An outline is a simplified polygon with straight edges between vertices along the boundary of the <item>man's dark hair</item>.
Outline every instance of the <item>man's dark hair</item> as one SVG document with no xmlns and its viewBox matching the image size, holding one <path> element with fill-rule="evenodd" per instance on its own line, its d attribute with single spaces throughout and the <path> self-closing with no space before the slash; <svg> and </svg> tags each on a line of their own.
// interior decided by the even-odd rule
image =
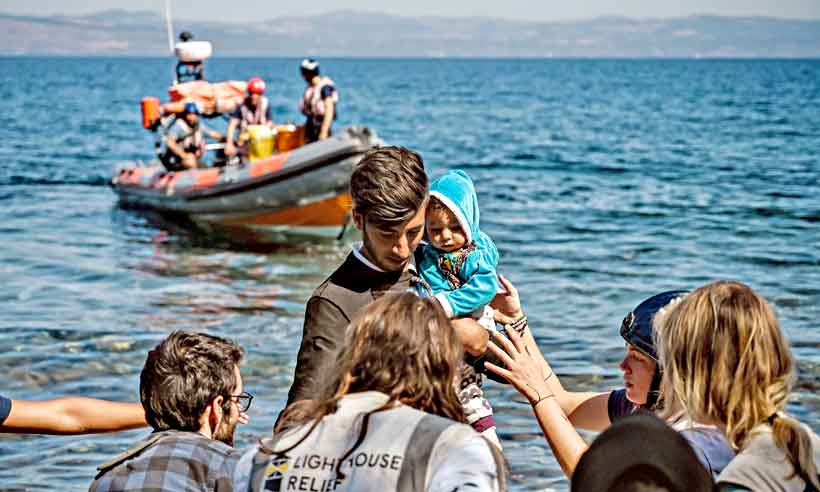
<svg viewBox="0 0 820 492">
<path fill-rule="evenodd" d="M 222 409 L 229 409 L 230 396 L 238 384 L 234 369 L 242 361 L 243 350 L 232 341 L 206 334 L 175 331 L 149 353 L 140 376 L 140 398 L 149 424 L 156 430 L 172 430 L 197 431 L 200 427 L 199 418 L 213 399 L 222 395 L 226 402 Z"/>
<path fill-rule="evenodd" d="M 366 222 L 389 227 L 397 225 L 410 219 L 423 205 L 428 193 L 428 181 L 421 156 L 417 153 L 403 147 L 388 146 L 369 151 L 355 167 L 350 180 L 350 188 L 353 201 L 353 211 L 361 216 Z"/>
</svg>

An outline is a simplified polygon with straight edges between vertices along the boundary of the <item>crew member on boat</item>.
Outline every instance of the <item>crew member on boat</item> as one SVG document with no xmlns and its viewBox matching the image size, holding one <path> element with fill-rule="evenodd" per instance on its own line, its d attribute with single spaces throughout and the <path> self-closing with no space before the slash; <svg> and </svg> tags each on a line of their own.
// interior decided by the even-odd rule
<svg viewBox="0 0 820 492">
<path fill-rule="evenodd" d="M 247 96 L 244 101 L 231 115 L 227 131 L 225 154 L 230 157 L 238 152 L 243 153 L 246 142 L 241 136 L 250 125 L 264 125 L 273 128 L 269 100 L 263 95 L 266 88 L 264 80 L 258 77 L 252 77 L 247 84 Z M 234 141 L 234 136 L 238 128 L 240 132 L 239 143 Z"/>
<path fill-rule="evenodd" d="M 184 61 L 180 60 L 177 64 L 175 69 L 176 75 L 176 82 L 181 83 L 192 81 L 205 80 L 204 75 L 204 63 L 202 60 L 194 61 Z M 178 46 L 193 41 L 194 35 L 188 31 L 183 31 L 179 36 L 179 42 Z"/>
<path fill-rule="evenodd" d="M 311 59 L 304 59 L 301 64 L 301 75 L 308 85 L 299 104 L 300 111 L 306 116 L 305 131 L 305 144 L 328 138 L 332 133 L 331 129 L 332 123 L 337 115 L 338 93 L 333 82 L 330 78 L 321 76 L 318 61 Z"/>
<path fill-rule="evenodd" d="M 165 139 L 166 151 L 160 158 L 164 166 L 170 171 L 176 171 L 197 168 L 205 149 L 205 134 L 216 140 L 222 140 L 222 135 L 218 132 L 204 127 L 199 120 L 199 108 L 195 102 L 190 101 L 185 104 L 181 116 L 177 115 L 174 122 L 169 128 Z"/>
</svg>

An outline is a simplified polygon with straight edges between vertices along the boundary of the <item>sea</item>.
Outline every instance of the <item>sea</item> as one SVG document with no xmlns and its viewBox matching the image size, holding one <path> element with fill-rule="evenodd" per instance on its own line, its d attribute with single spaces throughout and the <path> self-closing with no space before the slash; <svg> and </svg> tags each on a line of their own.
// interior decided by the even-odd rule
<svg viewBox="0 0 820 492">
<path fill-rule="evenodd" d="M 369 126 L 386 142 L 420 151 L 431 177 L 459 167 L 476 180 L 483 229 L 500 248 L 499 270 L 518 287 L 538 343 L 568 390 L 605 391 L 621 387 L 624 343 L 618 333 L 622 318 L 646 297 L 668 289 L 691 289 L 717 279 L 737 279 L 750 285 L 771 302 L 792 345 L 799 376 L 787 409 L 818 432 L 820 425 L 820 60 L 424 59 L 320 59 L 323 72 L 335 80 L 341 96 L 336 130 L 353 125 Z M 1 394 L 16 399 L 47 399 L 71 394 L 138 402 L 139 374 L 148 351 L 173 330 L 195 330 L 232 338 L 247 350 L 243 371 L 246 389 L 254 395 L 249 424 L 238 427 L 237 446 L 246 447 L 268 433 L 286 398 L 300 341 L 305 302 L 312 291 L 346 256 L 351 242 L 278 244 L 263 248 L 221 243 L 191 229 L 120 207 L 108 182 L 116 165 L 153 158 L 154 136 L 140 126 L 140 97 L 166 97 L 174 63 L 170 58 L 56 58 L 0 57 L 0 352 Z M 70 437 L 1 435 L 0 440 L 0 490 L 86 490 L 99 465 L 146 435 L 145 429 L 113 434 Z M 511 469 L 513 490 L 568 490 L 568 485 L 526 402 L 511 387 L 489 382 L 485 385 Z M 296 104 L 304 88 L 297 59 L 213 58 L 205 64 L 209 80 L 264 78 L 277 122 L 302 122 Z"/>
</svg>

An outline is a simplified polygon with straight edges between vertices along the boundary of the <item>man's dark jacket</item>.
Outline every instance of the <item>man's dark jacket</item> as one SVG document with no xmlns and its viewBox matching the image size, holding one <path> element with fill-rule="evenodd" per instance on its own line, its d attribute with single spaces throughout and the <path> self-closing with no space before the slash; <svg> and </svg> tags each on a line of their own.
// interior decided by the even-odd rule
<svg viewBox="0 0 820 492">
<path fill-rule="evenodd" d="M 360 310 L 376 299 L 387 293 L 422 292 L 430 289 L 418 275 L 414 263 L 402 272 L 389 272 L 379 271 L 364 263 L 355 253 L 351 252 L 341 266 L 316 289 L 307 303 L 302 338 L 295 369 L 293 382 L 288 394 L 287 406 L 299 400 L 316 399 L 331 375 L 330 372 L 343 345 L 347 326 Z M 466 360 L 477 372 L 484 373 L 497 382 L 508 383 L 491 373 L 485 372 L 484 361 L 488 360 L 500 365 L 504 364 L 488 350 L 484 355 L 476 357 L 467 356 Z M 419 261 L 419 249 L 414 260 Z"/>
<path fill-rule="evenodd" d="M 338 352 L 342 349 L 347 326 L 360 310 L 374 300 L 387 293 L 402 293 L 415 288 L 420 280 L 413 265 L 401 272 L 383 272 L 375 270 L 360 260 L 355 253 L 350 253 L 342 265 L 316 289 L 307 303 L 302 338 L 296 365 L 293 382 L 288 395 L 288 405 L 296 401 L 316 398 L 329 377 L 329 370 L 334 365 Z"/>
</svg>

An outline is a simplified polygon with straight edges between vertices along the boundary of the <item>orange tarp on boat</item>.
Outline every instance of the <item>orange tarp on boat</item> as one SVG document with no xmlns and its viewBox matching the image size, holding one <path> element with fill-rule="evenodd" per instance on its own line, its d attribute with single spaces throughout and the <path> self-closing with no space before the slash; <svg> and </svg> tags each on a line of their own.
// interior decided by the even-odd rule
<svg viewBox="0 0 820 492">
<path fill-rule="evenodd" d="M 244 101 L 247 82 L 234 80 L 214 83 L 201 80 L 175 84 L 169 87 L 168 92 L 171 102 L 163 104 L 163 109 L 165 113 L 181 112 L 186 101 L 195 101 L 199 106 L 201 111 L 207 114 L 232 112 Z"/>
</svg>

